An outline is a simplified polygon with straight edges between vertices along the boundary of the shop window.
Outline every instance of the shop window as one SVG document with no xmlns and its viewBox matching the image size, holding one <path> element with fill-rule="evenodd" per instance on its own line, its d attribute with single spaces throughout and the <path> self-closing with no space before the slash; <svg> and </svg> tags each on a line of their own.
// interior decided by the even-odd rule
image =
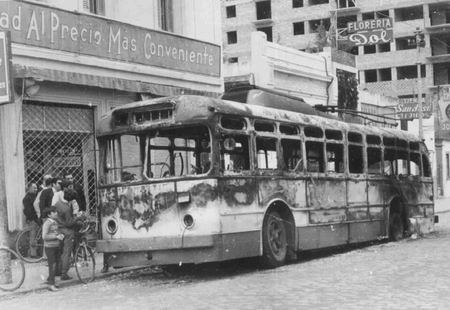
<svg viewBox="0 0 450 310">
<path fill-rule="evenodd" d="M 321 142 L 308 141 L 305 143 L 306 151 L 307 167 L 307 171 L 312 172 L 324 172 L 324 164 L 323 143 Z"/>
<path fill-rule="evenodd" d="M 232 18 L 236 17 L 236 6 L 234 5 L 230 6 L 227 6 L 226 9 L 226 17 L 228 18 Z"/>
<path fill-rule="evenodd" d="M 391 81 L 392 79 L 391 72 L 391 68 L 382 68 L 384 69 L 379 69 L 379 81 Z"/>
<path fill-rule="evenodd" d="M 257 168 L 262 169 L 277 169 L 277 159 L 276 144 L 277 140 L 275 139 L 265 138 L 261 137 L 257 137 L 256 141 L 257 153 Z"/>
<path fill-rule="evenodd" d="M 305 34 L 304 23 L 305 22 L 297 22 L 293 23 L 293 34 L 296 35 L 301 35 Z"/>
<path fill-rule="evenodd" d="M 231 32 L 227 32 L 227 43 L 230 44 L 236 44 L 237 42 L 237 31 L 229 31 Z"/>
<path fill-rule="evenodd" d="M 267 41 L 271 42 L 273 41 L 272 32 L 272 27 L 263 27 L 261 28 L 257 28 L 257 31 L 260 31 L 265 33 L 266 35 Z"/>
<path fill-rule="evenodd" d="M 327 159 L 327 172 L 344 173 L 343 146 L 342 144 L 337 144 L 327 143 L 326 145 Z"/>
<path fill-rule="evenodd" d="M 363 147 L 359 145 L 349 145 L 348 147 L 348 151 L 349 171 L 351 173 L 358 174 L 363 173 L 363 166 L 364 168 L 363 159 Z"/>
<path fill-rule="evenodd" d="M 412 20 L 423 19 L 423 6 L 418 6 L 404 8 L 400 8 L 395 10 L 395 20 L 396 22 Z"/>
<path fill-rule="evenodd" d="M 299 171 L 303 170 L 302 160 L 302 156 L 301 141 L 299 140 L 281 139 L 281 146 L 283 155 L 284 169 L 291 171 Z"/>
<path fill-rule="evenodd" d="M 377 82 L 377 74 L 376 70 L 366 70 L 364 71 L 365 77 L 365 81 L 366 83 Z"/>
<path fill-rule="evenodd" d="M 238 57 L 231 57 L 229 58 L 228 59 L 228 63 L 238 63 Z"/>
<path fill-rule="evenodd" d="M 270 19 L 271 17 L 271 1 L 260 1 L 256 2 L 256 10 L 257 20 L 266 19 Z"/>
<path fill-rule="evenodd" d="M 303 1 L 304 0 L 293 0 L 292 3 L 293 8 L 303 7 L 304 6 Z"/>
<path fill-rule="evenodd" d="M 383 165 L 382 160 L 382 153 L 381 148 L 375 147 L 368 147 L 367 150 L 367 155 L 368 173 L 371 174 L 381 174 Z"/>
<path fill-rule="evenodd" d="M 221 169 L 224 173 L 237 172 L 250 169 L 249 158 L 249 146 L 248 137 L 244 135 L 227 135 L 222 138 L 221 145 Z"/>
</svg>

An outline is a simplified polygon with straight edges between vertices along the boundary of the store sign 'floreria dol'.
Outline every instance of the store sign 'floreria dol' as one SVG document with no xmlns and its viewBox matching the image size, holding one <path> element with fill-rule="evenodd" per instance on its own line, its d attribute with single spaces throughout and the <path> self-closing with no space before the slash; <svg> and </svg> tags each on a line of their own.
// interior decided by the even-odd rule
<svg viewBox="0 0 450 310">
<path fill-rule="evenodd" d="M 147 29 L 98 17 L 74 13 L 44 6 L 12 1 L 0 1 L 0 29 L 11 31 L 12 42 L 99 57 L 153 66 L 157 66 L 177 70 L 214 76 L 220 76 L 220 46 L 206 42 L 191 39 L 164 32 Z"/>
</svg>

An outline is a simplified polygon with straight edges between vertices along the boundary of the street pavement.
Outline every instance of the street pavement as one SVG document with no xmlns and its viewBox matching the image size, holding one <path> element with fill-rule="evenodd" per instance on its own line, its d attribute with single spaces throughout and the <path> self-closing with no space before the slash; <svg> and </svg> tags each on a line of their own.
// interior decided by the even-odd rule
<svg viewBox="0 0 450 310">
<path fill-rule="evenodd" d="M 382 243 L 350 250 L 320 254 L 301 258 L 298 262 L 272 270 L 260 270 L 251 262 L 232 262 L 222 266 L 208 265 L 186 273 L 176 273 L 169 275 L 151 269 L 129 270 L 115 270 L 92 283 L 81 285 L 75 278 L 69 281 L 56 293 L 45 290 L 42 277 L 47 271 L 44 264 L 35 264 L 27 268 L 27 281 L 19 292 L 0 294 L 0 309 L 42 309 L 50 307 L 56 309 L 126 309 L 133 308 L 172 309 L 176 308 L 191 309 L 293 309 L 307 308 L 314 309 L 359 309 L 369 307 L 373 309 L 450 309 L 450 278 L 447 270 L 450 260 L 450 199 L 436 201 L 436 212 L 440 217 L 440 223 L 436 224 L 436 232 L 419 239 L 408 239 L 395 243 Z M 98 273 L 102 265 L 99 261 L 97 265 Z"/>
</svg>

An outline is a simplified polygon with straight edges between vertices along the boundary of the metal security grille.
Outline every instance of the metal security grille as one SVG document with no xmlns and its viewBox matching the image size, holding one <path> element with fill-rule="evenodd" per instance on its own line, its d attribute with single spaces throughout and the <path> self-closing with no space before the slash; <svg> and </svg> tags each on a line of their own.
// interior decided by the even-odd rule
<svg viewBox="0 0 450 310">
<path fill-rule="evenodd" d="M 82 186 L 85 194 L 87 210 L 94 216 L 97 212 L 96 189 L 96 166 L 94 134 L 94 112 L 92 108 L 59 106 L 54 104 L 38 104 L 30 102 L 23 104 L 23 141 L 25 168 L 25 179 L 27 184 L 33 182 L 40 185 L 44 175 L 49 174 L 63 178 L 68 174 L 72 174 L 75 182 Z"/>
</svg>

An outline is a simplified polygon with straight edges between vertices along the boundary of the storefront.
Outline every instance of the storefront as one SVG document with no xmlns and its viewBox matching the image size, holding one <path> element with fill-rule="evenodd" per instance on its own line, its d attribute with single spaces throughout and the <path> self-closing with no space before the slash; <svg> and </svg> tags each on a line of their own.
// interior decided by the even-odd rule
<svg viewBox="0 0 450 310">
<path fill-rule="evenodd" d="M 96 120 L 104 113 L 114 107 L 143 98 L 184 94 L 201 94 L 216 97 L 224 90 L 220 72 L 221 54 L 220 46 L 164 32 L 160 32 L 89 15 L 80 14 L 40 5 L 13 1 L 1 1 L 0 6 L 0 29 L 10 31 L 12 44 L 12 72 L 14 79 L 15 103 L 2 106 L 1 132 L 4 144 L 3 160 L 5 165 L 9 231 L 21 229 L 23 224 L 22 203 L 26 184 L 33 182 L 41 184 L 43 175 L 48 174 L 62 177 L 67 174 L 72 174 L 77 182 L 83 186 L 90 213 L 96 213 L 96 164 L 95 129 Z"/>
</svg>

